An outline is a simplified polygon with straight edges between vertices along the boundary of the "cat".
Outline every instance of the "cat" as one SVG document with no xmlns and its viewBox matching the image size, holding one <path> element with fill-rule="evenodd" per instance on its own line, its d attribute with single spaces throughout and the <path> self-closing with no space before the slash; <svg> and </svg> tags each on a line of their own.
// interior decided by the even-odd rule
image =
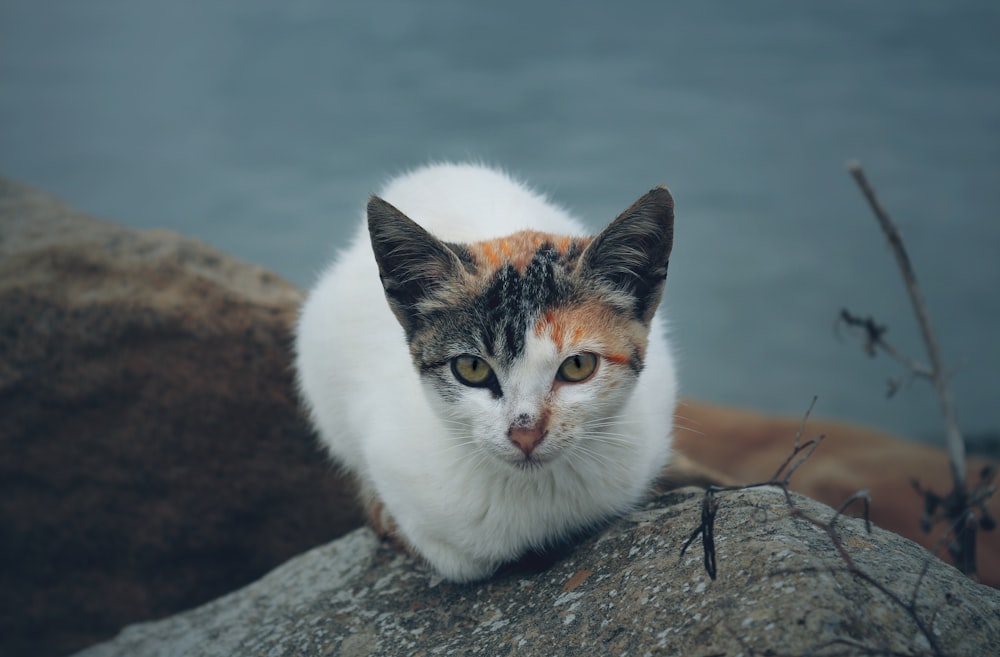
<svg viewBox="0 0 1000 657">
<path fill-rule="evenodd" d="M 397 177 L 367 203 L 366 221 L 307 296 L 296 327 L 295 362 L 299 391 L 320 439 L 334 459 L 359 480 L 362 500 L 376 529 L 395 538 L 448 580 L 463 582 L 487 578 L 500 566 L 635 508 L 671 457 L 671 428 L 676 399 L 675 368 L 657 308 L 664 288 L 673 234 L 673 198 L 664 186 L 649 191 L 593 238 L 567 212 L 502 171 L 476 164 L 434 164 Z"/>
</svg>

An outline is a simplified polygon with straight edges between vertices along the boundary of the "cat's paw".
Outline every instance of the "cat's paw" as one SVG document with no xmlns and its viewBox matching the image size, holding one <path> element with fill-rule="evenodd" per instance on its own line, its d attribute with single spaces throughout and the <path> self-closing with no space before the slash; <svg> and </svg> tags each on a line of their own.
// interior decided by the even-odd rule
<svg viewBox="0 0 1000 657">
<path fill-rule="evenodd" d="M 449 581 L 460 583 L 469 583 L 487 579 L 497 571 L 499 564 L 494 562 L 468 558 L 464 555 L 454 553 L 444 557 L 439 556 L 432 561 L 427 560 L 437 573 Z"/>
<path fill-rule="evenodd" d="M 378 537 L 400 551 L 408 553 L 427 564 L 445 579 L 456 582 L 470 582 L 487 578 L 497 570 L 498 562 L 474 558 L 456 548 L 448 543 L 433 537 L 418 535 L 411 538 L 406 537 L 393 516 L 377 496 L 369 496 L 365 505 L 368 524 Z"/>
<path fill-rule="evenodd" d="M 495 573 L 501 564 L 501 560 L 486 559 L 474 556 L 459 550 L 452 545 L 438 540 L 425 540 L 414 542 L 420 546 L 418 550 L 419 556 L 441 576 L 450 581 L 460 583 L 473 582 L 486 579 Z"/>
<path fill-rule="evenodd" d="M 390 544 L 398 550 L 412 554 L 417 554 L 411 545 L 404 539 L 394 518 L 379 499 L 375 498 L 366 503 L 367 523 L 380 539 Z"/>
</svg>

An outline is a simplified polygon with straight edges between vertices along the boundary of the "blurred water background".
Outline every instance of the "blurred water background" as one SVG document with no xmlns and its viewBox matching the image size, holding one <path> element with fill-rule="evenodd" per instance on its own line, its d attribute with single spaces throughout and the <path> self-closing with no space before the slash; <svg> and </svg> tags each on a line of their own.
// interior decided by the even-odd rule
<svg viewBox="0 0 1000 657">
<path fill-rule="evenodd" d="M 930 387 L 916 381 L 887 401 L 884 380 L 901 372 L 887 359 L 868 360 L 854 339 L 838 339 L 833 326 L 841 306 L 879 318 L 900 348 L 924 356 L 896 266 L 862 198 L 845 172 L 844 161 L 859 158 L 905 234 L 954 377 L 961 422 L 967 432 L 988 432 L 1000 426 L 1000 220 L 1000 4 L 993 0 L 679 2 L 506 0 L 502 2 L 375 0 L 364 2 L 288 1 L 0 0 L 0 173 L 39 186 L 92 213 L 140 228 L 167 227 L 272 269 L 306 287 L 358 222 L 365 198 L 392 174 L 434 159 L 475 159 L 503 165 L 599 228 L 655 183 L 667 183 L 677 199 L 676 237 L 664 309 L 671 323 L 686 395 L 799 415 L 818 394 L 816 413 L 870 423 L 922 439 L 937 440 L 942 423 Z"/>
</svg>

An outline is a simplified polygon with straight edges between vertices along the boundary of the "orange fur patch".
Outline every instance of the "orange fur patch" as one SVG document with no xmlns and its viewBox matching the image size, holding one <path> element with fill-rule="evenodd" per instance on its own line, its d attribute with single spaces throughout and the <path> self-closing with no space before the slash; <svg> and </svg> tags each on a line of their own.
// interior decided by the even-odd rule
<svg viewBox="0 0 1000 657">
<path fill-rule="evenodd" d="M 533 328 L 535 335 L 551 339 L 559 351 L 564 353 L 582 349 L 596 350 L 605 360 L 616 365 L 630 366 L 634 357 L 644 358 L 647 344 L 647 328 L 640 323 L 624 316 L 603 303 L 592 300 L 548 310 L 540 317 Z M 467 244 L 470 255 L 479 269 L 476 275 L 468 280 L 469 292 L 475 294 L 475 287 L 487 284 L 497 270 L 508 264 L 523 275 L 541 248 L 547 244 L 561 255 L 565 255 L 575 249 L 578 253 L 583 251 L 593 238 L 564 236 L 535 231 L 525 230 L 504 237 Z"/>
<path fill-rule="evenodd" d="M 647 340 L 643 330 L 602 304 L 592 302 L 570 307 L 556 308 L 545 313 L 534 326 L 534 331 L 537 336 L 547 335 L 554 343 L 559 351 L 571 351 L 582 345 L 593 345 L 589 348 L 599 347 L 602 356 L 608 361 L 622 365 L 629 365 L 633 348 L 638 348 L 640 358 L 644 353 Z"/>
<path fill-rule="evenodd" d="M 497 269 L 509 262 L 519 273 L 523 273 L 539 249 L 547 243 L 551 245 L 561 254 L 567 253 L 575 241 L 585 246 L 592 238 L 577 238 L 527 230 L 518 232 L 506 237 L 472 243 L 468 245 L 474 260 L 481 266 Z"/>
<path fill-rule="evenodd" d="M 483 259 L 495 268 L 499 268 L 502 263 L 498 254 L 497 244 L 492 242 L 481 243 L 481 247 L 479 251 Z"/>
</svg>

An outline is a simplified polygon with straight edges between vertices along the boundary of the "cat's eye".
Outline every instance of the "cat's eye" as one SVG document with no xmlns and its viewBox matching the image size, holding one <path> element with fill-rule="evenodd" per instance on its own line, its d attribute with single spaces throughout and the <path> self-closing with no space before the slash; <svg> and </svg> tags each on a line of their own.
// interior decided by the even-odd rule
<svg viewBox="0 0 1000 657">
<path fill-rule="evenodd" d="M 598 361 L 596 354 L 585 352 L 568 357 L 563 362 L 558 369 L 557 376 L 558 380 L 573 383 L 582 382 L 591 376 L 596 369 Z"/>
<path fill-rule="evenodd" d="M 467 386 L 478 387 L 489 385 L 493 378 L 493 370 L 483 359 L 472 355 L 461 355 L 452 359 L 451 364 L 451 368 L 454 375 L 460 382 Z"/>
</svg>

